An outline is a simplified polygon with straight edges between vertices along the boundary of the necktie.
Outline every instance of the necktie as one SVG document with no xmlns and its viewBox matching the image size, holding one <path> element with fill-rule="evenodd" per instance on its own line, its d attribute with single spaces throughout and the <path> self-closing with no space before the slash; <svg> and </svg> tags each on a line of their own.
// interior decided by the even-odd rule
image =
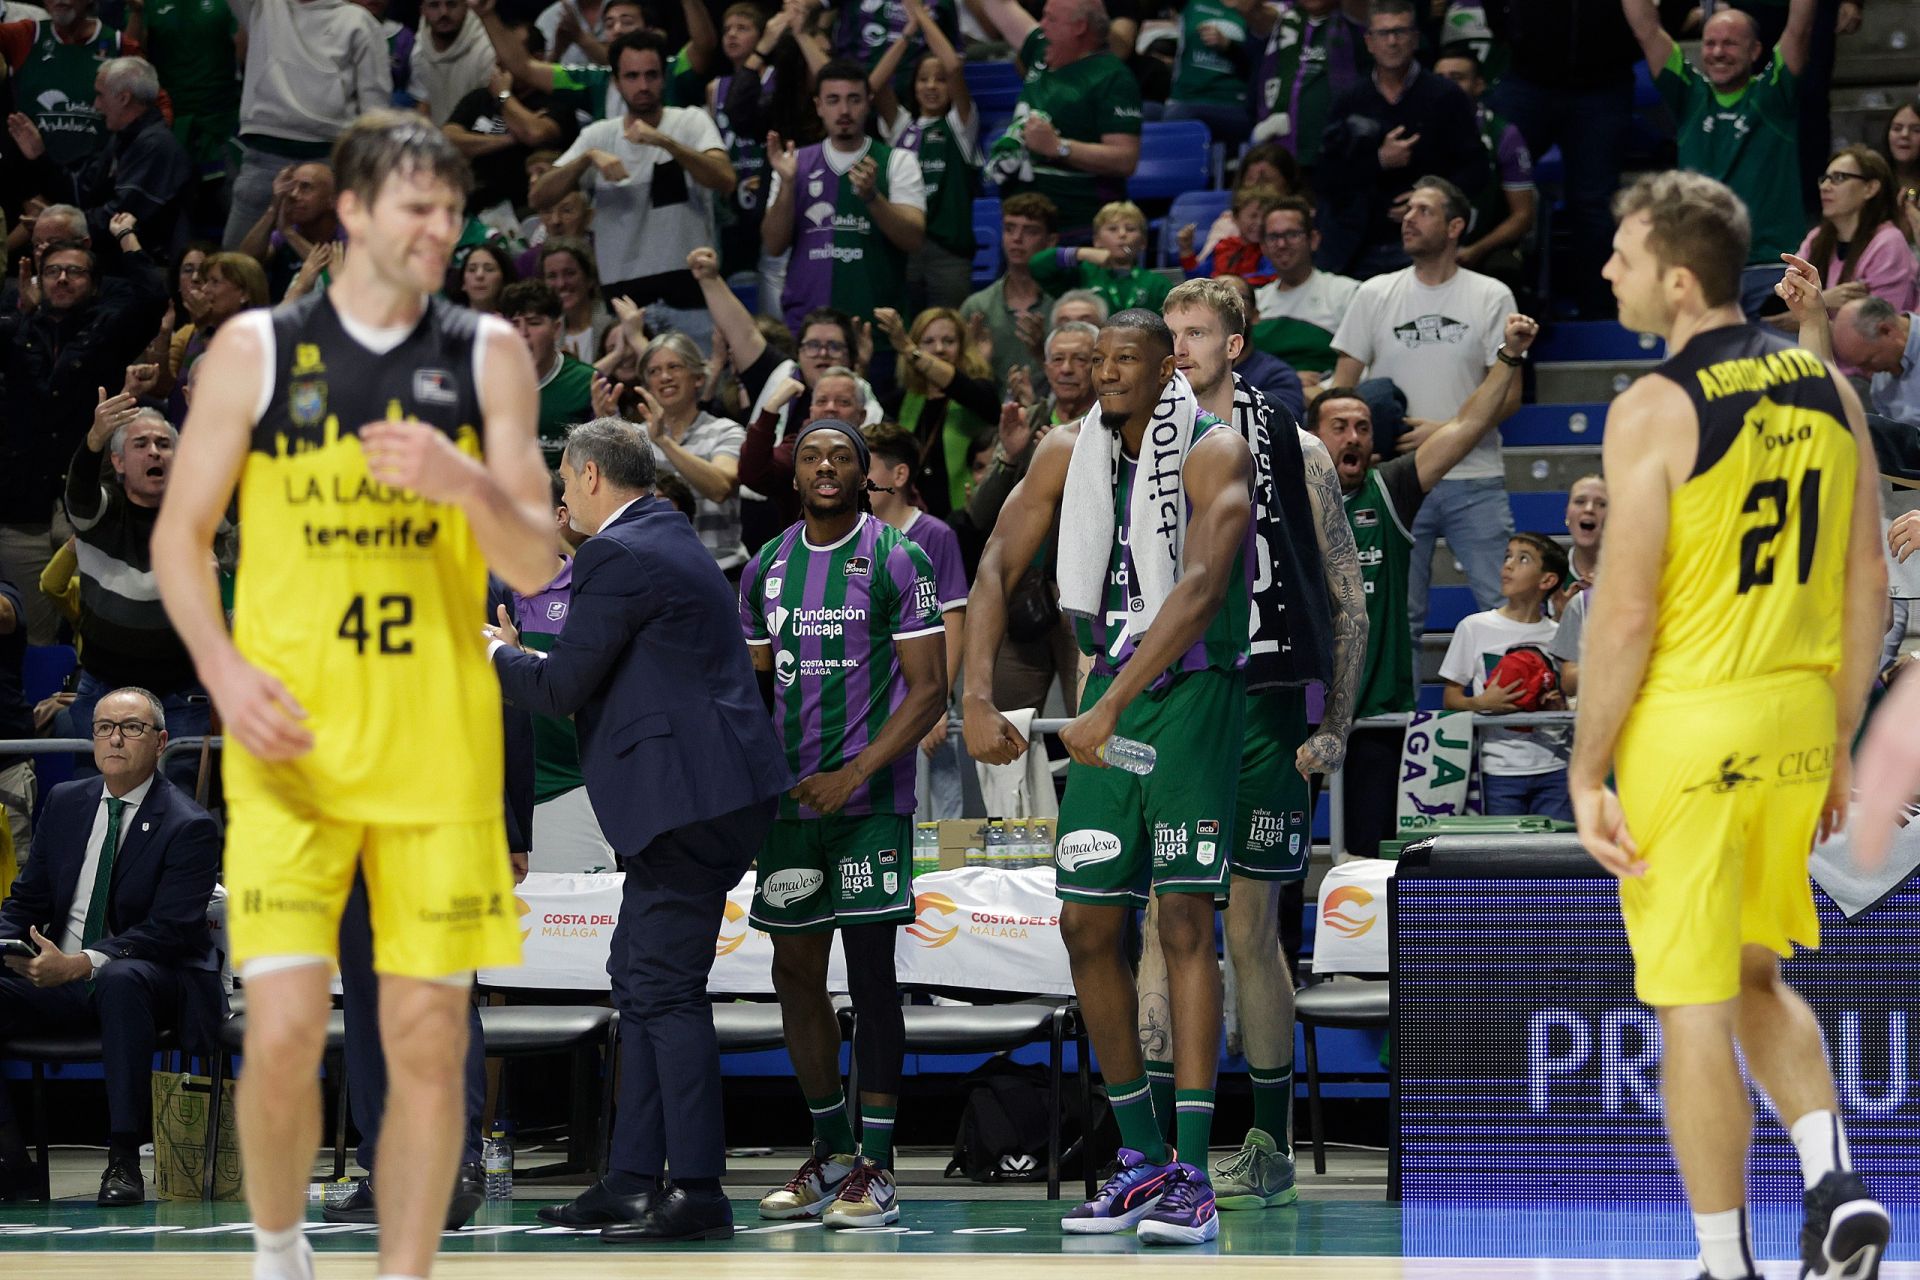
<svg viewBox="0 0 1920 1280">
<path fill-rule="evenodd" d="M 102 848 L 100 853 L 82 938 L 82 949 L 91 948 L 106 932 L 106 922 L 113 866 L 117 854 L 122 813 L 126 806 L 125 800 L 107 797 L 108 819 Z"/>
</svg>

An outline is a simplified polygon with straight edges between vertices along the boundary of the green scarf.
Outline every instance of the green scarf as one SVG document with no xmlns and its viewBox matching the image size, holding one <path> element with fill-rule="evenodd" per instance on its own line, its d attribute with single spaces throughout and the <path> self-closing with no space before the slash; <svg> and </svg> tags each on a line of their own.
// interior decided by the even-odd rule
<svg viewBox="0 0 1920 1280">
<path fill-rule="evenodd" d="M 940 440 L 949 491 L 949 511 L 964 510 L 966 505 L 967 453 L 973 441 L 986 428 L 954 399 L 947 398 Z M 920 442 L 923 459 L 927 457 L 928 442 L 920 438 L 919 425 L 930 397 L 909 390 L 903 397 L 899 421 Z"/>
</svg>

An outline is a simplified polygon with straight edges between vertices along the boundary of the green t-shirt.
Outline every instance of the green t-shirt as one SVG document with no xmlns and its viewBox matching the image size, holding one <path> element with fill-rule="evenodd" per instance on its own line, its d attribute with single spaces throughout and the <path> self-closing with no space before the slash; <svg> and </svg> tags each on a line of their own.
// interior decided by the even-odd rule
<svg viewBox="0 0 1920 1280">
<path fill-rule="evenodd" d="M 1126 65 L 1104 49 L 1057 69 L 1046 66 L 1047 39 L 1037 27 L 1023 43 L 1018 58 L 1028 71 L 1011 123 L 1011 133 L 1018 136 L 1029 113 L 1043 113 L 1064 140 L 1097 142 L 1108 133 L 1140 134 L 1141 128 L 1140 89 Z M 1034 176 L 1030 182 L 1016 179 L 1002 184 L 1003 197 L 1033 189 L 1049 197 L 1059 209 L 1062 230 L 1089 226 L 1098 207 L 1123 195 L 1124 181 L 1064 165 L 1058 157 L 1031 156 Z"/>
<path fill-rule="evenodd" d="M 1182 14 L 1179 42 L 1169 101 L 1244 106 L 1247 94 L 1246 74 L 1234 56 L 1243 51 L 1249 36 L 1244 17 L 1219 0 L 1189 0 Z M 1210 48 L 1202 39 L 1200 28 L 1210 22 L 1234 39 L 1233 45 L 1223 49 Z"/>
<path fill-rule="evenodd" d="M 1412 711 L 1415 706 L 1412 642 L 1407 597 L 1413 539 L 1409 529 L 1424 498 L 1414 456 L 1407 453 L 1369 470 L 1361 488 L 1344 497 L 1346 512 L 1358 552 L 1369 628 L 1361 684 L 1355 707 L 1355 718 Z"/>
<path fill-rule="evenodd" d="M 538 435 L 545 460 L 550 468 L 557 468 L 567 431 L 573 426 L 592 418 L 591 391 L 594 372 L 591 366 L 563 352 L 559 366 L 552 376 L 539 385 Z"/>
<path fill-rule="evenodd" d="M 1056 296 L 1072 289 L 1087 289 L 1096 292 L 1108 303 L 1109 314 L 1134 307 L 1159 311 L 1174 282 L 1155 270 L 1139 267 L 1116 271 L 1089 263 L 1072 260 L 1075 249 L 1043 250 L 1030 260 L 1030 271 L 1043 290 Z"/>
<path fill-rule="evenodd" d="M 173 103 L 176 122 L 180 116 L 238 112 L 240 93 L 234 44 L 236 23 L 224 0 L 152 0 L 145 9 L 146 31 L 142 52 L 154 66 Z"/>
<path fill-rule="evenodd" d="M 1734 94 L 1718 93 L 1687 63 L 1677 44 L 1656 79 L 1656 87 L 1679 122 L 1677 133 L 1679 167 L 1714 177 L 1729 186 L 1748 206 L 1753 233 L 1749 265 L 1778 265 L 1781 253 L 1794 251 L 1803 239 L 1806 221 L 1801 201 L 1798 138 L 1798 78 L 1787 70 L 1777 52 L 1762 71 Z"/>
</svg>

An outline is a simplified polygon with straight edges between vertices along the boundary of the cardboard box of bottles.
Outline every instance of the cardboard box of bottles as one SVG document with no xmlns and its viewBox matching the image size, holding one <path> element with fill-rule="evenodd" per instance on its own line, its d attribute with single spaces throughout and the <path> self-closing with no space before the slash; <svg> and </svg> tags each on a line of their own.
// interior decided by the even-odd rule
<svg viewBox="0 0 1920 1280">
<path fill-rule="evenodd" d="M 939 821 L 939 870 L 944 871 L 956 869 L 969 865 L 969 854 L 976 865 L 980 862 L 984 849 L 988 823 L 978 819 L 954 819 Z M 1035 826 L 1043 826 L 1050 846 L 1057 835 L 1056 818 L 1034 818 L 1026 820 L 1030 831 Z"/>
</svg>

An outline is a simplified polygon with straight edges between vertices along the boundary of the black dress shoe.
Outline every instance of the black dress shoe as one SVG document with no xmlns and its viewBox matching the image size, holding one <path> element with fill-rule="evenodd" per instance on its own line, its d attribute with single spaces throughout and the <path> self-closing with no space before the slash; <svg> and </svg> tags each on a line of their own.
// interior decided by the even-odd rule
<svg viewBox="0 0 1920 1280">
<path fill-rule="evenodd" d="M 479 1163 L 463 1163 L 459 1168 L 446 1220 L 446 1230 L 453 1231 L 465 1227 L 486 1201 L 484 1166 Z"/>
<path fill-rule="evenodd" d="M 663 1243 L 703 1240 L 724 1240 L 733 1238 L 734 1230 L 730 1203 L 722 1193 L 690 1193 L 681 1188 L 670 1186 L 665 1193 L 654 1197 L 652 1205 L 643 1218 L 636 1222 L 607 1227 L 600 1232 L 600 1239 L 607 1243 Z"/>
<path fill-rule="evenodd" d="M 340 1224 L 373 1224 L 377 1221 L 373 1188 L 370 1177 L 357 1180 L 352 1191 L 343 1201 L 323 1204 L 322 1217 L 325 1222 Z"/>
<path fill-rule="evenodd" d="M 142 1204 L 145 1200 L 145 1188 L 137 1156 L 111 1155 L 102 1178 L 96 1204 L 102 1207 L 115 1207 Z"/>
<path fill-rule="evenodd" d="M 573 1227 L 602 1227 L 614 1224 L 633 1224 L 645 1217 L 656 1195 L 653 1190 L 631 1195 L 620 1195 L 608 1190 L 603 1182 L 597 1182 L 569 1203 L 541 1207 L 536 1214 L 544 1222 L 554 1225 Z"/>
</svg>

